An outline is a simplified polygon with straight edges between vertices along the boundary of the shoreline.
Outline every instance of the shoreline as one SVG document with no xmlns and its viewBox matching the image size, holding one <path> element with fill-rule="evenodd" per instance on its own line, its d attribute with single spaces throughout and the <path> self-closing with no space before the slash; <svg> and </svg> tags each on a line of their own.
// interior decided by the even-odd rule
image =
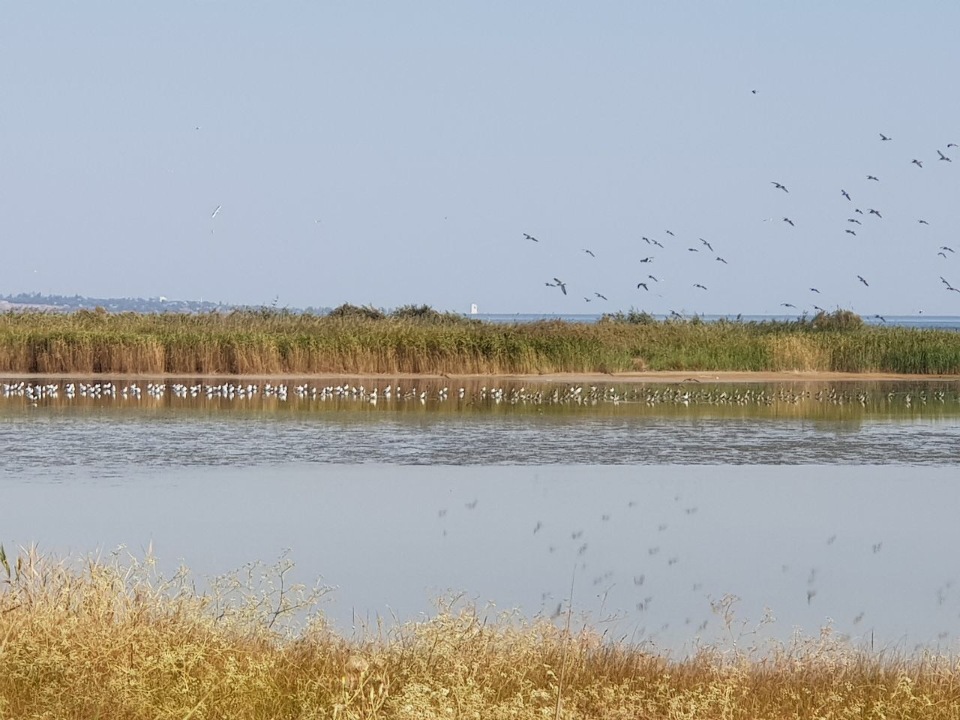
<svg viewBox="0 0 960 720">
<path fill-rule="evenodd" d="M 166 380 L 188 378 L 207 381 L 246 380 L 255 381 L 285 381 L 300 380 L 341 382 L 345 380 L 357 380 L 373 382 L 412 381 L 440 382 L 445 380 L 469 383 L 488 381 L 553 384 L 599 384 L 603 383 L 638 384 L 672 384 L 695 383 L 738 384 L 790 382 L 794 383 L 853 382 L 926 382 L 933 381 L 960 382 L 960 374 L 907 374 L 872 372 L 852 373 L 821 371 L 654 371 L 619 373 L 470 374 L 392 373 L 278 373 L 256 374 L 148 373 L 42 373 L 0 372 L 0 381 L 117 379 L 130 380 Z"/>
</svg>

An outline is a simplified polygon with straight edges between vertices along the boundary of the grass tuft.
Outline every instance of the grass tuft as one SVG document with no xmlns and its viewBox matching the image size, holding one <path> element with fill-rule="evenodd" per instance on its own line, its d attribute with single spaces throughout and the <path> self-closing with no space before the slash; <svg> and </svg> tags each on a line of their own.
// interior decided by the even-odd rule
<svg viewBox="0 0 960 720">
<path fill-rule="evenodd" d="M 557 716 L 572 718 L 877 718 L 950 718 L 960 716 L 960 666 L 955 658 L 929 654 L 910 656 L 875 655 L 851 647 L 828 632 L 768 648 L 702 647 L 690 657 L 676 660 L 647 648 L 610 640 L 588 628 L 573 630 L 542 620 L 527 621 L 515 613 L 494 614 L 454 600 L 440 604 L 434 617 L 347 640 L 330 631 L 316 605 L 325 592 L 284 584 L 291 565 L 285 559 L 270 569 L 255 564 L 213 582 L 210 592 L 199 593 L 185 570 L 166 580 L 158 575 L 153 558 L 57 559 L 27 549 L 11 559 L 0 549 L 0 714 L 4 717 L 217 718 L 548 718 Z"/>
</svg>

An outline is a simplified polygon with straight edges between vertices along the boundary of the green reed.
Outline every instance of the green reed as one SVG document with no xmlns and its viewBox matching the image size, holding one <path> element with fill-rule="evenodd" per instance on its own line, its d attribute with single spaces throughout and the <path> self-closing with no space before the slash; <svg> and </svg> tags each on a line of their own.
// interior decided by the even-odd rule
<svg viewBox="0 0 960 720">
<path fill-rule="evenodd" d="M 316 374 L 321 373 L 524 374 L 563 372 L 627 372 L 643 370 L 714 371 L 821 371 L 953 374 L 960 372 L 960 334 L 950 331 L 829 324 L 808 321 L 756 323 L 688 320 L 655 321 L 644 315 L 642 322 L 614 318 L 593 324 L 552 321 L 509 324 L 488 323 L 408 307 L 401 314 L 379 317 L 372 311 L 342 315 L 320 316 L 269 310 L 251 310 L 203 314 L 144 314 L 85 311 L 68 314 L 11 311 L 0 316 L 0 371 L 34 373 Z"/>
</svg>

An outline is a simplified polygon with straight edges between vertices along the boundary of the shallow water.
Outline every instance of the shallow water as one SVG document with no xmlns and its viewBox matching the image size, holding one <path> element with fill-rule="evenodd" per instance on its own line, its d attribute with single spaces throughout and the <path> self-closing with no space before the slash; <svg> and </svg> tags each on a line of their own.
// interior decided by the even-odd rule
<svg viewBox="0 0 960 720">
<path fill-rule="evenodd" d="M 735 388 L 698 389 L 697 401 L 651 404 L 635 401 L 520 403 L 474 398 L 370 404 L 369 400 L 174 398 L 0 399 L 0 487 L 6 511 L 0 540 L 8 547 L 36 542 L 51 551 L 81 553 L 123 545 L 138 555 L 150 542 L 168 572 L 182 559 L 200 576 L 219 574 L 253 560 L 271 561 L 289 547 L 300 579 L 335 585 L 324 610 L 340 628 L 393 615 L 403 619 L 432 610 L 431 599 L 461 590 L 476 601 L 548 616 L 565 609 L 573 580 L 573 605 L 611 633 L 681 651 L 727 633 L 711 605 L 729 592 L 738 596 L 736 633 L 754 626 L 769 606 L 777 620 L 761 632 L 785 639 L 796 627 L 813 634 L 825 623 L 860 640 L 910 649 L 917 644 L 951 646 L 960 629 L 955 567 L 949 549 L 958 545 L 960 426 L 949 386 L 843 389 L 851 398 L 866 390 L 869 400 L 841 405 L 773 387 L 765 389 L 772 402 L 721 406 L 704 395 Z"/>
</svg>

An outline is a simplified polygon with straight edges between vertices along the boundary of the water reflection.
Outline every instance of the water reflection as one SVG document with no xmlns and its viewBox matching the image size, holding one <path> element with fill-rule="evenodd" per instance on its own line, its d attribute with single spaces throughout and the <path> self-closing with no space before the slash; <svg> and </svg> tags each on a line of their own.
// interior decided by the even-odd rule
<svg viewBox="0 0 960 720">
<path fill-rule="evenodd" d="M 516 381 L 472 380 L 449 386 L 452 381 L 385 379 L 289 380 L 281 382 L 246 381 L 242 379 L 218 381 L 181 378 L 150 381 L 91 379 L 87 381 L 38 378 L 30 381 L 0 381 L 0 411 L 36 407 L 82 410 L 135 409 L 145 411 L 185 410 L 213 412 L 227 410 L 246 413 L 320 414 L 353 411 L 372 415 L 446 413 L 489 413 L 501 415 L 562 415 L 575 412 L 610 417 L 639 416 L 660 417 L 761 418 L 801 418 L 845 421 L 865 417 L 937 419 L 960 417 L 960 385 L 953 381 L 834 383 L 819 382 L 710 384 L 692 380 L 676 383 L 532 383 Z"/>
<path fill-rule="evenodd" d="M 795 626 L 812 633 L 829 621 L 843 632 L 884 643 L 939 643 L 956 636 L 960 599 L 954 594 L 955 572 L 941 553 L 960 539 L 953 515 L 960 502 L 955 466 L 960 464 L 960 397 L 954 383 L 717 385 L 698 384 L 573 386 L 473 383 L 460 389 L 407 381 L 372 386 L 330 394 L 314 380 L 231 397 L 208 383 L 183 380 L 154 391 L 146 381 L 85 395 L 59 381 L 43 392 L 9 384 L 0 402 L 0 488 L 7 511 L 0 542 L 82 553 L 123 544 L 137 550 L 152 541 L 162 561 L 184 560 L 200 574 L 216 574 L 291 548 L 302 578 L 337 584 L 329 614 L 344 629 L 356 618 L 409 617 L 429 610 L 431 599 L 450 590 L 549 617 L 564 609 L 574 580 L 574 606 L 614 633 L 679 649 L 723 631 L 710 606 L 731 592 L 741 597 L 739 617 L 756 623 L 768 606 L 779 620 L 771 631 L 786 637 Z"/>
<path fill-rule="evenodd" d="M 337 586 L 325 610 L 346 633 L 358 619 L 375 626 L 377 617 L 407 619 L 430 611 L 434 597 L 462 591 L 481 604 L 492 600 L 499 608 L 519 607 L 527 616 L 565 611 L 573 580 L 573 606 L 611 634 L 683 651 L 699 638 L 709 642 L 727 631 L 710 607 L 729 593 L 738 595 L 736 632 L 748 632 L 770 608 L 777 621 L 762 632 L 786 639 L 797 627 L 814 634 L 826 623 L 852 637 L 911 649 L 915 643 L 948 645 L 956 635 L 960 603 L 956 568 L 942 551 L 960 543 L 960 528 L 954 517 L 960 494 L 953 468 L 809 466 L 803 467 L 662 466 L 444 467 L 309 465 L 253 468 L 188 468 L 176 473 L 131 467 L 122 478 L 103 477 L 89 471 L 65 484 L 3 480 L 5 505 L 18 509 L 5 522 L 3 541 L 8 545 L 40 541 L 42 549 L 81 552 L 124 544 L 137 553 L 151 542 L 168 572 L 182 559 L 198 574 L 213 575 L 255 559 L 269 560 L 291 547 L 301 580 Z"/>
</svg>

